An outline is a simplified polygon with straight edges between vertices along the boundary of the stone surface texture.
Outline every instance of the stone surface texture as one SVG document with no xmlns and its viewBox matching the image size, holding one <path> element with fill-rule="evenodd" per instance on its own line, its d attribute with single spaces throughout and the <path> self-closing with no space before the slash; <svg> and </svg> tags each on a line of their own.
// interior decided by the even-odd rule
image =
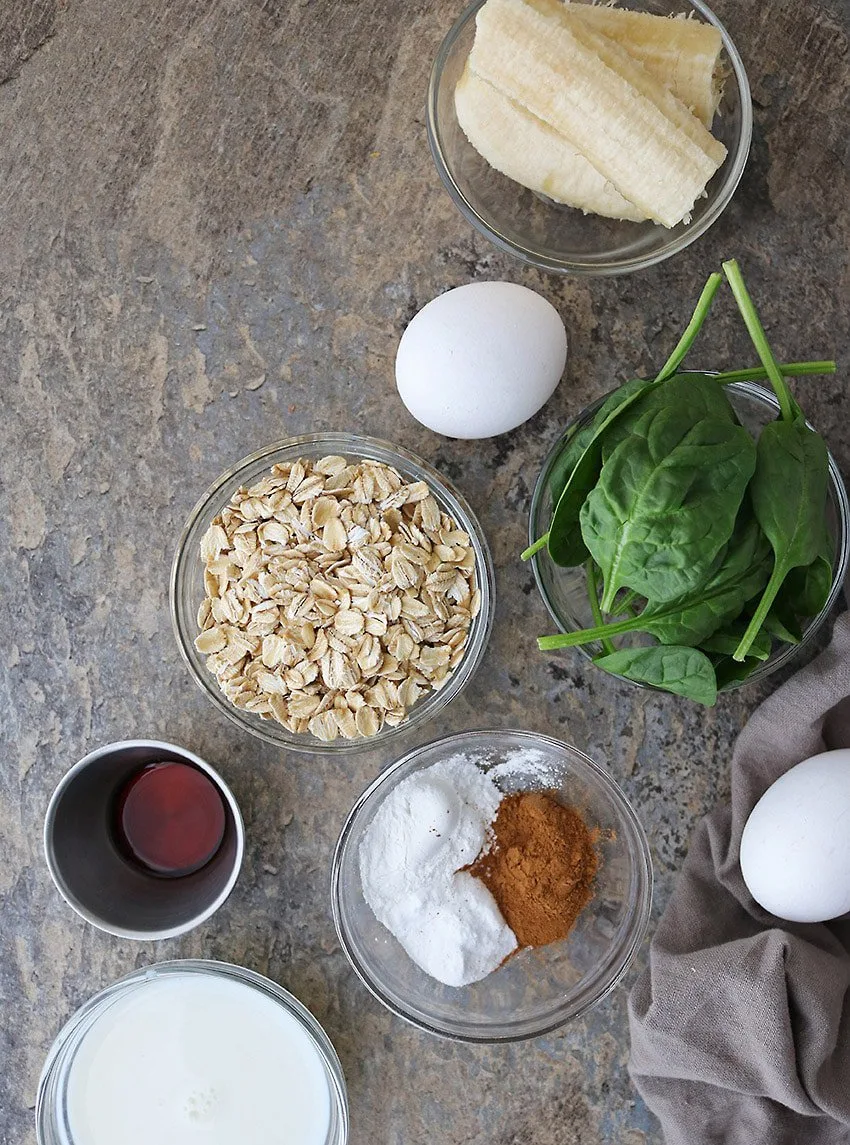
<svg viewBox="0 0 850 1145">
<path fill-rule="evenodd" d="M 459 7 L 448 0 L 141 0 L 5 0 L 0 33 L 0 463 L 2 638 L 0 645 L 0 1000 L 0 1143 L 33 1145 L 32 1110 L 41 1063 L 60 1025 L 87 996 L 137 966 L 171 957 L 205 956 L 244 964 L 281 982 L 314 1011 L 338 1047 L 349 1085 L 353 1145 L 592 1145 L 659 1145 L 660 1132 L 628 1080 L 627 981 L 592 1012 L 557 1035 L 510 1047 L 472 1048 L 427 1037 L 388 1014 L 362 988 L 339 950 L 329 909 L 328 863 L 341 822 L 359 791 L 390 759 L 374 751 L 326 760 L 278 751 L 244 734 L 214 712 L 181 663 L 167 611 L 168 571 L 183 522 L 207 484 L 246 452 L 290 434 L 332 427 L 383 436 L 425 456 L 458 483 L 480 516 L 497 566 L 498 612 L 486 665 L 445 715 L 412 740 L 484 724 L 521 727 L 560 735 L 606 763 L 634 802 L 650 836 L 656 873 L 655 917 L 666 901 L 695 821 L 727 793 L 730 747 L 764 687 L 724 696 L 713 710 L 619 685 L 572 654 L 540 655 L 533 638 L 549 627 L 529 570 L 518 562 L 535 472 L 567 418 L 627 375 L 648 370 L 667 354 L 705 277 L 724 257 L 739 256 L 780 355 L 838 357 L 836 376 L 801 380 L 796 391 L 846 472 L 850 462 L 846 382 L 850 337 L 849 11 L 845 0 L 719 0 L 750 74 L 757 118 L 751 160 L 734 201 L 712 231 L 674 260 L 638 275 L 610 280 L 545 277 L 494 251 L 456 212 L 435 174 L 425 138 L 424 103 L 430 60 Z M 180 940 L 145 945 L 114 939 L 85 925 L 58 899 L 41 856 L 41 826 L 48 795 L 66 768 L 96 745 L 127 737 L 161 737 L 187 745 L 222 769 L 245 811 L 249 849 L 237 890 L 213 921 Z M 440 439 L 411 421 L 392 384 L 394 351 L 407 320 L 440 291 L 473 280 L 503 278 L 539 289 L 563 314 L 571 340 L 567 376 L 544 410 L 512 435 L 474 444 Z M 702 363 L 747 364 L 754 358 L 728 299 L 723 299 L 699 350 Z"/>
</svg>

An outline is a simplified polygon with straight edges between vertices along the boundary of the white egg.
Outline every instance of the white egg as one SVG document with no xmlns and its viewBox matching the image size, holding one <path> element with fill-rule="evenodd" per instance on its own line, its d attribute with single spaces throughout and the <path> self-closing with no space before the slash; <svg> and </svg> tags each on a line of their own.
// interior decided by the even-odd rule
<svg viewBox="0 0 850 1145">
<path fill-rule="evenodd" d="M 468 439 L 486 438 L 507 432 L 529 419 L 549 399 L 564 372 L 567 350 L 566 330 L 558 312 L 546 299 L 526 287 L 506 282 L 479 282 L 452 289 L 427 304 L 411 321 L 400 340 L 396 361 L 396 379 L 400 397 L 411 414 L 429 429 L 449 437 Z"/>
<path fill-rule="evenodd" d="M 740 862 L 744 880 L 753 897 L 766 911 L 793 922 L 817 922 L 835 918 L 850 911 L 850 750 L 844 749 L 821 753 L 791 768 L 766 791 L 749 816 L 741 839 Z"/>
</svg>

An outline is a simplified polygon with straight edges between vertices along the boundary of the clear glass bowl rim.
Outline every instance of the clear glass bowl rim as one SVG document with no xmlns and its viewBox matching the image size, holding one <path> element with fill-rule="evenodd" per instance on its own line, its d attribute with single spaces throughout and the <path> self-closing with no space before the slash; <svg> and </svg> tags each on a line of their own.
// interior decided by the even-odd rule
<svg viewBox="0 0 850 1145">
<path fill-rule="evenodd" d="M 735 690 L 763 680 L 784 665 L 808 645 L 828 618 L 844 582 L 850 562 L 850 504 L 841 474 L 832 454 L 828 451 L 829 473 L 829 488 L 835 500 L 839 524 L 838 549 L 838 561 L 829 598 L 820 613 L 809 622 L 799 645 L 784 645 L 781 651 L 752 672 L 746 679 L 726 688 L 724 692 Z M 551 468 L 561 450 L 565 436 L 571 428 L 585 424 L 595 413 L 613 390 L 600 397 L 571 420 L 548 453 L 543 463 L 532 494 L 529 516 L 529 544 L 533 544 L 539 535 L 540 524 L 537 520 Z M 726 388 L 745 395 L 779 412 L 779 404 L 773 392 L 752 381 L 730 382 Z M 546 590 L 536 554 L 531 559 L 532 569 L 539 594 L 550 616 L 560 632 L 567 631 Z M 613 673 L 608 674 L 628 685 L 653 691 L 660 691 L 652 685 L 639 683 Z M 589 662 L 593 658 L 584 645 L 563 651 L 577 651 Z M 693 372 L 712 373 L 694 368 Z M 809 428 L 816 429 L 807 421 Z"/>
<path fill-rule="evenodd" d="M 340 431 L 328 431 L 283 438 L 241 458 L 213 482 L 192 509 L 183 527 L 172 564 L 169 585 L 169 598 L 172 626 L 181 655 L 197 685 L 224 716 L 244 731 L 282 749 L 315 756 L 365 751 L 406 735 L 445 708 L 463 690 L 478 669 L 489 642 L 495 614 L 495 572 L 488 542 L 476 514 L 452 482 L 423 459 L 405 448 L 377 438 Z M 330 742 L 297 737 L 273 721 L 251 721 L 221 693 L 211 673 L 196 666 L 192 653 L 197 627 L 195 614 L 187 615 L 182 606 L 184 580 L 188 576 L 192 554 L 187 543 L 198 522 L 214 516 L 223 506 L 220 491 L 243 471 L 267 460 L 270 469 L 276 455 L 320 446 L 329 452 L 352 456 L 386 455 L 380 460 L 419 472 L 455 517 L 460 528 L 469 533 L 475 552 L 481 603 L 478 615 L 473 619 L 465 656 L 442 689 L 432 691 L 420 700 L 403 723 L 393 728 L 386 724 L 376 736 L 347 740 L 341 737 Z"/>
<path fill-rule="evenodd" d="M 515 729 L 482 728 L 448 735 L 418 746 L 384 769 L 362 792 L 347 815 L 334 850 L 331 869 L 331 902 L 335 927 L 341 947 L 359 979 L 376 1000 L 397 1016 L 419 1029 L 446 1040 L 478 1044 L 500 1044 L 522 1041 L 554 1032 L 602 1001 L 621 982 L 646 934 L 652 905 L 653 871 L 648 839 L 637 814 L 616 780 L 607 770 L 573 745 L 545 734 Z M 411 1009 L 398 1004 L 385 993 L 380 983 L 361 962 L 349 940 L 341 908 L 341 877 L 342 857 L 359 813 L 380 794 L 385 795 L 394 785 L 391 781 L 404 768 L 425 752 L 441 746 L 448 751 L 478 737 L 498 738 L 503 736 L 517 737 L 538 745 L 543 743 L 570 756 L 585 779 L 604 793 L 618 809 L 629 834 L 629 849 L 635 860 L 632 865 L 636 883 L 634 899 L 630 905 L 632 916 L 619 955 L 611 962 L 609 976 L 599 980 L 592 992 L 575 1005 L 564 1005 L 543 1016 L 509 1024 L 503 1023 L 491 1033 L 456 1028 L 448 1029 L 432 1024 Z"/>
<path fill-rule="evenodd" d="M 439 47 L 430 75 L 426 111 L 426 129 L 430 150 L 441 181 L 455 205 L 468 222 L 499 249 L 539 269 L 552 273 L 604 277 L 644 270 L 682 251 L 709 229 L 727 207 L 742 177 L 750 150 L 753 127 L 752 97 L 743 61 L 725 26 L 702 0 L 683 0 L 721 33 L 724 49 L 737 85 L 740 102 L 741 128 L 735 151 L 727 157 L 728 168 L 710 206 L 698 221 L 661 248 L 638 256 L 591 263 L 554 258 L 536 251 L 530 246 L 521 246 L 504 237 L 481 216 L 455 181 L 441 141 L 438 100 L 444 69 L 456 42 L 486 0 L 474 0 L 455 21 Z"/>
<path fill-rule="evenodd" d="M 95 993 L 76 1010 L 59 1031 L 47 1055 L 38 1084 L 35 1113 L 38 1145 L 74 1145 L 65 1126 L 58 1130 L 51 1116 L 58 1113 L 63 1091 L 55 1093 L 55 1086 L 64 1084 L 57 1072 L 63 1068 L 67 1056 L 74 1053 L 90 1028 L 108 1006 L 137 984 L 151 978 L 186 973 L 195 973 L 231 978 L 260 991 L 282 1006 L 296 1019 L 309 1036 L 326 1068 L 332 1109 L 331 1128 L 336 1124 L 336 1132 L 328 1138 L 327 1145 L 346 1145 L 349 1133 L 349 1118 L 346 1083 L 337 1053 L 324 1029 L 310 1011 L 291 993 L 269 978 L 245 967 L 214 960 L 189 958 L 164 961 L 136 969 Z"/>
</svg>

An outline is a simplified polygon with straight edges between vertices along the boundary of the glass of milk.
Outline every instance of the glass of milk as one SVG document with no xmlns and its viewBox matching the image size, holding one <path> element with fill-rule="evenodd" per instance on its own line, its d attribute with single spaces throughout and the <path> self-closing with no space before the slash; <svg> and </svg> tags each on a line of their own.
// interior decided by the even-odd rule
<svg viewBox="0 0 850 1145">
<path fill-rule="evenodd" d="M 339 1060 L 326 1034 L 313 1017 L 292 995 L 262 976 L 238 966 L 202 960 L 180 960 L 141 969 L 92 997 L 64 1027 L 50 1052 L 41 1077 L 35 1110 L 38 1145 L 263 1145 L 345 1145 L 349 1133 L 345 1084 Z"/>
</svg>

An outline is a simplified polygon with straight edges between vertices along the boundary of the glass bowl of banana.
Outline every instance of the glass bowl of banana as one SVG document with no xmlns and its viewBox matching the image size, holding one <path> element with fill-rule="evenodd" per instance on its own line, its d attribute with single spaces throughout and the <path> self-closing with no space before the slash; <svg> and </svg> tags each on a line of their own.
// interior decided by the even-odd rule
<svg viewBox="0 0 850 1145">
<path fill-rule="evenodd" d="M 427 124 L 430 147 L 440 176 L 456 206 L 475 228 L 501 249 L 540 269 L 563 274 L 612 275 L 646 268 L 684 249 L 712 225 L 732 198 L 746 164 L 752 133 L 752 102 L 742 61 L 724 26 L 700 0 L 655 0 L 611 6 L 567 0 L 475 0 L 454 24 L 439 49 L 430 79 Z"/>
</svg>

